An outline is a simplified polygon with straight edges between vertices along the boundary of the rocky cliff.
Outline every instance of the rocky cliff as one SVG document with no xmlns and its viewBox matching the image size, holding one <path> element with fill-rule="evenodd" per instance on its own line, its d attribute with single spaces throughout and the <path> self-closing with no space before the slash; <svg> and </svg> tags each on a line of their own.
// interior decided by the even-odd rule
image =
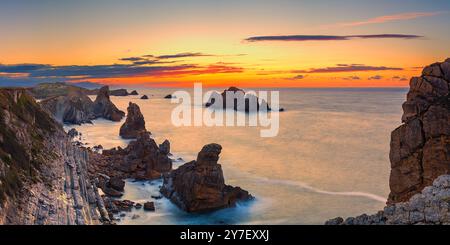
<svg viewBox="0 0 450 245">
<path fill-rule="evenodd" d="M 450 58 L 444 62 L 432 64 L 424 68 L 421 76 L 412 78 L 410 82 L 410 89 L 407 95 L 407 99 L 403 106 L 402 125 L 393 131 L 391 135 L 390 150 L 391 171 L 389 184 L 391 191 L 388 198 L 386 208 L 374 215 L 362 215 L 354 218 L 352 217 L 345 220 L 339 217 L 326 222 L 331 225 L 345 224 L 449 224 L 450 220 L 450 169 L 450 99 L 449 95 L 450 77 Z"/>
<path fill-rule="evenodd" d="M 245 201 L 253 198 L 248 192 L 238 187 L 233 187 L 225 184 L 225 182 L 221 166 L 218 162 L 222 147 L 217 144 L 210 144 L 203 147 L 198 155 L 197 160 L 185 164 L 165 175 L 163 185 L 161 189 L 161 193 L 168 198 L 175 204 L 182 209 L 188 212 L 204 212 L 233 206 L 239 201 Z"/>
<path fill-rule="evenodd" d="M 87 169 L 88 155 L 85 149 L 74 146 L 60 125 L 37 104 L 31 96 L 23 89 L 0 89 L 0 224 L 98 224 L 103 221 L 108 222 L 109 218 L 105 215 L 103 202 L 99 195 L 95 184 L 89 180 Z"/>
<path fill-rule="evenodd" d="M 114 121 L 119 121 L 124 117 L 125 113 L 121 111 L 114 105 L 110 99 L 109 88 L 106 86 L 100 89 L 94 103 L 86 94 L 86 93 L 80 90 L 72 90 L 65 95 L 58 96 L 43 100 L 40 103 L 42 107 L 52 114 L 56 120 L 62 123 L 76 124 L 89 123 L 92 119 L 103 118 Z"/>
<path fill-rule="evenodd" d="M 389 196 L 388 203 L 395 203 L 407 200 L 415 194 L 420 192 L 423 188 L 432 184 L 434 179 L 441 175 L 450 174 L 450 99 L 449 94 L 450 72 L 450 58 L 444 62 L 432 64 L 432 65 L 425 67 L 420 77 L 413 77 L 410 82 L 410 89 L 407 95 L 407 100 L 403 105 L 404 113 L 402 117 L 404 124 L 392 132 L 390 155 L 391 167 L 390 186 L 391 192 Z"/>
</svg>

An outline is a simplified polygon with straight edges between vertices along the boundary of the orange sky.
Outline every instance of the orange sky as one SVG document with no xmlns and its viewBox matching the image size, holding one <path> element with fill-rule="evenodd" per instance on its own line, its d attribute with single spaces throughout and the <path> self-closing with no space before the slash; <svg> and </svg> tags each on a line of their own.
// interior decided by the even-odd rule
<svg viewBox="0 0 450 245">
<path fill-rule="evenodd" d="M 0 83 L 11 83 L 23 81 L 87 81 L 120 86 L 168 86 L 185 87 L 200 81 L 206 86 L 222 87 L 233 85 L 243 87 L 392 87 L 407 86 L 410 77 L 419 75 L 423 66 L 437 61 L 441 61 L 450 56 L 450 33 L 442 31 L 448 29 L 450 4 L 446 0 L 427 3 L 420 1 L 407 1 L 379 3 L 346 0 L 338 4 L 334 2 L 282 1 L 277 3 L 266 1 L 232 1 L 224 3 L 197 0 L 189 3 L 181 2 L 173 4 L 156 1 L 131 1 L 126 4 L 114 0 L 103 4 L 86 2 L 54 4 L 49 1 L 21 3 L 6 3 L 0 11 Z M 32 67 L 23 64 L 39 65 Z"/>
</svg>

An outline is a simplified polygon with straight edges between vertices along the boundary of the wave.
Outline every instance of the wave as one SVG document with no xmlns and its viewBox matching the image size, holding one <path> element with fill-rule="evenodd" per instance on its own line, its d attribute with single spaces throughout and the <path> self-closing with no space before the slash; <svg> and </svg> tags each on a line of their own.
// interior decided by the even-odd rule
<svg viewBox="0 0 450 245">
<path fill-rule="evenodd" d="M 289 180 L 271 179 L 263 177 L 254 177 L 259 180 L 269 182 L 275 184 L 279 184 L 289 186 L 296 187 L 316 193 L 321 194 L 339 196 L 343 196 L 362 197 L 370 199 L 376 201 L 384 203 L 386 202 L 386 198 L 371 193 L 348 191 L 350 192 L 328 191 L 313 187 L 305 183 L 301 182 L 293 181 Z"/>
</svg>

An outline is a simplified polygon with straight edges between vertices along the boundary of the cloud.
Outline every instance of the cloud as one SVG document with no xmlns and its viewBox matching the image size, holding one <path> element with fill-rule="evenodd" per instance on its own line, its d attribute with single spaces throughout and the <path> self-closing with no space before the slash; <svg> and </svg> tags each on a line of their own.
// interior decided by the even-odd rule
<svg viewBox="0 0 450 245">
<path fill-rule="evenodd" d="M 307 70 L 298 70 L 293 72 L 298 73 L 326 73 L 345 72 L 356 72 L 375 71 L 396 70 L 403 70 L 403 68 L 394 67 L 378 66 L 371 66 L 360 64 L 339 64 L 333 67 L 318 68 L 314 68 Z"/>
<path fill-rule="evenodd" d="M 305 78 L 307 76 L 303 75 L 299 75 L 295 76 L 287 79 L 292 80 L 300 80 Z"/>
<path fill-rule="evenodd" d="M 342 79 L 347 80 L 358 80 L 362 79 L 358 76 L 348 76 L 350 77 L 345 77 Z"/>
<path fill-rule="evenodd" d="M 204 66 L 196 64 L 165 65 L 151 66 L 133 64 L 120 64 L 83 66 L 81 65 L 61 66 L 39 65 L 0 65 L 0 74 L 2 74 L 3 79 L 9 78 L 10 79 L 18 73 L 22 74 L 21 79 L 49 79 L 76 80 L 83 79 L 133 77 L 146 77 L 167 76 L 174 75 L 178 76 L 187 75 L 213 74 L 218 73 L 238 73 L 243 72 L 244 68 L 240 67 L 221 64 L 215 64 Z"/>
<path fill-rule="evenodd" d="M 409 80 L 405 77 L 395 76 L 392 77 L 393 80 L 403 81 L 407 81 Z"/>
<path fill-rule="evenodd" d="M 179 58 L 194 57 L 203 57 L 216 56 L 216 55 L 200 53 L 196 53 L 186 52 L 187 53 L 182 53 L 166 55 L 154 56 L 152 56 L 158 59 L 175 59 Z"/>
<path fill-rule="evenodd" d="M 375 76 L 370 77 L 367 79 L 372 80 L 381 80 L 383 77 L 379 75 L 375 75 Z"/>
<path fill-rule="evenodd" d="M 444 13 L 446 13 L 442 11 L 439 11 L 435 12 L 412 12 L 400 13 L 392 15 L 388 15 L 380 16 L 365 20 L 361 21 L 348 22 L 344 23 L 339 23 L 335 25 L 331 25 L 333 26 L 350 27 L 366 25 L 373 24 L 377 24 L 395 21 L 404 20 L 408 20 L 415 19 L 423 17 L 427 17 L 439 15 Z"/>
<path fill-rule="evenodd" d="M 333 35 L 291 35 L 269 36 L 259 36 L 249 37 L 243 41 L 251 42 L 274 41 L 293 41 L 297 42 L 312 41 L 343 41 L 355 39 L 414 39 L 423 38 L 423 36 L 416 35 L 396 34 L 377 34 L 373 35 L 347 35 L 343 36 Z"/>
</svg>

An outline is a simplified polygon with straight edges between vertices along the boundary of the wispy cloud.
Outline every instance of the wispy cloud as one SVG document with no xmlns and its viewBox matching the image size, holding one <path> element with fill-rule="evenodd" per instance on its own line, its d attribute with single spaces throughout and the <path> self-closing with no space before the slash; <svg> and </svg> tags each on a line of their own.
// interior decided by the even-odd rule
<svg viewBox="0 0 450 245">
<path fill-rule="evenodd" d="M 360 80 L 362 79 L 358 76 L 351 76 L 342 78 L 344 80 Z"/>
<path fill-rule="evenodd" d="M 291 35 L 269 36 L 256 36 L 247 38 L 243 41 L 251 42 L 274 41 L 293 41 L 297 42 L 312 41 L 343 41 L 355 39 L 414 39 L 423 38 L 423 36 L 418 35 L 396 34 L 374 34 L 372 35 L 347 35 L 343 36 L 333 35 Z"/>
<path fill-rule="evenodd" d="M 417 18 L 434 16 L 442 14 L 447 12 L 441 11 L 438 11 L 434 12 L 412 12 L 400 13 L 392 15 L 388 15 L 380 16 L 361 21 L 338 23 L 337 24 L 328 26 L 329 27 L 335 26 L 348 27 L 360 26 L 373 24 L 377 24 L 395 21 L 406 20 L 417 19 Z"/>
<path fill-rule="evenodd" d="M 380 80 L 384 77 L 380 75 L 374 75 L 376 76 L 372 76 L 367 79 L 371 80 Z"/>
<path fill-rule="evenodd" d="M 397 70 L 403 70 L 403 68 L 396 67 L 376 66 L 372 66 L 360 64 L 339 64 L 333 67 L 316 68 L 312 68 L 308 70 L 298 70 L 294 72 L 299 73 L 328 73 L 347 72 L 355 72 L 376 71 Z"/>
</svg>

